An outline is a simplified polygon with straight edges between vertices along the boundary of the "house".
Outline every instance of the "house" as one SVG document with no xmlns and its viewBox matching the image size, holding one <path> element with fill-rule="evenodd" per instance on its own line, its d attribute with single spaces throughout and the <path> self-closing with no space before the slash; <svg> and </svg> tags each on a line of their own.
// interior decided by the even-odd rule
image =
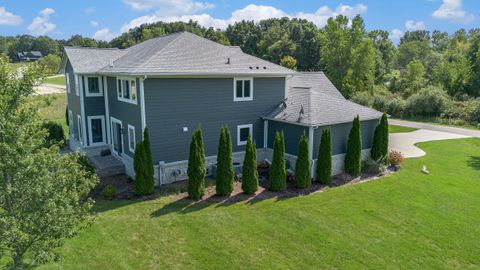
<svg viewBox="0 0 480 270">
<path fill-rule="evenodd" d="M 18 52 L 17 54 L 18 60 L 22 62 L 29 61 L 37 61 L 42 58 L 42 53 L 39 51 L 27 51 L 23 52 Z"/>
<path fill-rule="evenodd" d="M 322 72 L 297 72 L 244 53 L 239 47 L 222 45 L 187 32 L 181 32 L 148 40 L 127 49 L 104 49 L 65 47 L 66 56 L 64 66 L 67 85 L 68 109 L 71 136 L 69 148 L 95 155 L 104 149 L 111 149 L 112 155 L 123 163 L 127 174 L 133 177 L 133 159 L 136 144 L 142 140 L 142 131 L 148 126 L 158 183 L 163 184 L 186 178 L 188 154 L 191 135 L 195 128 L 201 127 L 204 133 L 204 139 L 207 173 L 211 173 L 216 160 L 220 128 L 225 125 L 231 130 L 234 162 L 242 162 L 248 133 L 257 142 L 257 160 L 271 159 L 275 132 L 284 130 L 286 140 L 287 165 L 294 167 L 298 146 L 299 138 L 302 133 L 308 134 L 312 165 L 316 161 L 322 128 L 332 127 L 334 173 L 342 172 L 348 134 L 354 117 L 359 114 L 362 123 L 363 151 L 366 156 L 371 148 L 373 134 L 381 113 L 346 100 Z"/>
</svg>

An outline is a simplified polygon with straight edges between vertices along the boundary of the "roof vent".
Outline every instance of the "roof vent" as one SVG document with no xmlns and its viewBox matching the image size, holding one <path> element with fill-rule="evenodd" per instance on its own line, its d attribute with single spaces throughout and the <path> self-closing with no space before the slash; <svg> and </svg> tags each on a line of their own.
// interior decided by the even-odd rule
<svg viewBox="0 0 480 270">
<path fill-rule="evenodd" d="M 230 64 L 230 58 L 227 58 L 227 60 L 226 64 Z"/>
<path fill-rule="evenodd" d="M 264 66 L 263 69 L 267 69 L 268 68 Z"/>
<path fill-rule="evenodd" d="M 258 65 L 256 68 L 257 69 L 259 69 Z"/>
<path fill-rule="evenodd" d="M 251 66 L 248 68 L 253 69 L 253 67 Z"/>
<path fill-rule="evenodd" d="M 113 68 L 114 66 L 113 60 L 109 60 L 109 67 Z"/>
</svg>

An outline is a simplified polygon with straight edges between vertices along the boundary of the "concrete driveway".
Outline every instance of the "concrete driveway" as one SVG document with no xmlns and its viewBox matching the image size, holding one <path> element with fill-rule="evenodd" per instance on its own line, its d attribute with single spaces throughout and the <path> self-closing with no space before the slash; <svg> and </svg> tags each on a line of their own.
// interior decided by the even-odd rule
<svg viewBox="0 0 480 270">
<path fill-rule="evenodd" d="M 66 91 L 66 87 L 64 86 L 44 83 L 34 87 L 35 93 L 37 95 L 43 95 L 52 94 L 65 93 Z"/>
</svg>

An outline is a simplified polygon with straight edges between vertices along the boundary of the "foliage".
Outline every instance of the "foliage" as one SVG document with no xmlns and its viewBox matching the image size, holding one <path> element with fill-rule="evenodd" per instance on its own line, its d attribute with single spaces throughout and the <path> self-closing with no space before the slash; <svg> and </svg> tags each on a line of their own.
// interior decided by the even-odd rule
<svg viewBox="0 0 480 270">
<path fill-rule="evenodd" d="M 361 171 L 365 173 L 374 174 L 378 174 L 383 173 L 387 170 L 386 161 L 387 157 L 386 156 L 376 160 L 371 157 L 367 157 L 363 162 L 362 160 L 362 166 Z"/>
<path fill-rule="evenodd" d="M 295 183 L 297 188 L 306 188 L 311 186 L 312 176 L 311 178 L 310 165 L 311 161 L 310 160 L 310 156 L 308 146 L 308 138 L 304 132 L 300 138 L 299 145 L 299 151 L 297 157 L 295 169 Z"/>
<path fill-rule="evenodd" d="M 332 151 L 331 132 L 331 128 L 326 128 L 322 130 L 321 142 L 320 143 L 317 162 L 317 173 L 316 171 L 317 180 L 322 184 L 330 184 L 332 177 Z"/>
<path fill-rule="evenodd" d="M 49 122 L 44 122 L 41 127 L 47 131 L 47 135 L 45 138 L 45 144 L 43 144 L 47 147 L 54 145 L 62 146 L 65 140 L 65 136 L 63 128 L 59 123 L 51 121 L 47 121 Z"/>
<path fill-rule="evenodd" d="M 273 158 L 272 163 L 270 167 L 270 172 L 269 177 L 270 183 L 269 190 L 278 192 L 286 189 L 286 171 L 285 148 L 285 143 L 283 130 L 281 133 L 277 132 L 275 137 L 274 146 Z"/>
<path fill-rule="evenodd" d="M 345 163 L 345 172 L 355 177 L 359 175 L 361 170 L 361 151 L 362 147 L 361 134 L 361 130 L 359 116 L 357 116 L 353 121 L 352 127 L 349 134 L 348 142 L 347 146 L 347 150 L 344 163 Z"/>
<path fill-rule="evenodd" d="M 79 164 L 83 171 L 85 171 L 88 175 L 92 176 L 95 175 L 95 167 L 91 162 L 86 155 L 82 154 L 78 154 L 76 157 L 76 162 Z"/>
<path fill-rule="evenodd" d="M 221 128 L 218 148 L 217 161 L 216 189 L 216 194 L 220 196 L 228 196 L 233 190 L 233 182 L 235 177 L 232 158 L 232 144 L 230 132 L 228 127 Z"/>
<path fill-rule="evenodd" d="M 150 141 L 149 133 L 148 128 L 145 128 L 143 134 L 143 151 L 145 156 L 144 159 L 145 164 L 143 165 L 145 168 L 145 194 L 152 194 L 154 191 L 155 180 L 154 177 L 154 167 Z"/>
<path fill-rule="evenodd" d="M 409 97 L 406 101 L 406 105 L 405 110 L 406 114 L 413 116 L 438 116 L 448 107 L 450 100 L 447 94 L 441 89 L 437 87 L 430 86 L 423 89 L 419 92 Z"/>
<path fill-rule="evenodd" d="M 105 199 L 111 200 L 114 199 L 117 194 L 117 189 L 115 187 L 111 185 L 106 185 L 108 186 L 105 186 L 101 193 L 102 197 Z"/>
<path fill-rule="evenodd" d="M 418 92 L 419 92 L 422 87 L 426 84 L 425 75 L 425 69 L 421 61 L 414 59 L 407 65 L 406 70 L 402 78 L 402 84 L 404 96 L 409 96 Z"/>
<path fill-rule="evenodd" d="M 392 150 L 390 150 L 388 154 L 388 164 L 392 165 L 393 166 L 398 166 L 402 164 L 405 158 L 404 157 L 402 153 L 398 151 Z"/>
<path fill-rule="evenodd" d="M 135 148 L 134 159 L 134 160 L 135 182 L 134 180 L 135 188 L 135 194 L 140 195 L 145 195 L 147 194 L 146 189 L 146 162 L 145 158 L 146 158 L 145 152 L 144 145 L 142 142 L 138 142 Z"/>
<path fill-rule="evenodd" d="M 371 157 L 374 161 L 375 160 L 385 159 L 388 153 L 389 135 L 389 127 L 388 122 L 387 115 L 385 112 L 375 130 L 373 140 L 373 145 L 371 151 Z"/>
<path fill-rule="evenodd" d="M 188 194 L 191 199 L 197 200 L 201 199 L 204 194 L 206 169 L 205 168 L 205 159 L 203 139 L 202 130 L 198 127 L 193 133 L 190 148 L 187 175 L 188 173 Z"/>
<path fill-rule="evenodd" d="M 256 156 L 256 145 L 252 142 L 250 134 L 247 139 L 247 142 L 245 150 L 246 152 L 243 165 L 242 172 L 242 190 L 247 194 L 254 194 L 258 189 L 258 174 Z"/>
<path fill-rule="evenodd" d="M 287 55 L 289 56 L 285 56 L 281 59 L 280 64 L 281 66 L 294 70 L 298 69 L 297 68 L 297 61 L 294 57 Z"/>
<path fill-rule="evenodd" d="M 60 57 L 54 54 L 50 54 L 50 55 L 45 56 L 38 61 L 43 70 L 46 75 L 52 75 L 58 73 L 60 67 L 61 59 Z"/>
<path fill-rule="evenodd" d="M 0 210 L 0 246 L 5 255 L 9 257 L 9 267 L 13 269 L 25 268 L 27 256 L 30 263 L 39 264 L 46 262 L 54 256 L 53 250 L 62 245 L 64 238 L 72 236 L 91 221 L 92 216 L 90 212 L 92 205 L 92 200 L 88 197 L 91 190 L 96 184 L 98 179 L 95 175 L 87 172 L 77 163 L 78 155 L 74 153 L 70 154 L 60 154 L 58 147 L 43 148 L 43 144 L 47 135 L 46 130 L 41 128 L 36 103 L 28 102 L 28 98 L 34 93 L 33 87 L 37 81 L 41 80 L 40 69 L 36 64 L 30 65 L 24 69 L 22 76 L 17 76 L 9 71 L 6 58 L 0 57 Z"/>
</svg>

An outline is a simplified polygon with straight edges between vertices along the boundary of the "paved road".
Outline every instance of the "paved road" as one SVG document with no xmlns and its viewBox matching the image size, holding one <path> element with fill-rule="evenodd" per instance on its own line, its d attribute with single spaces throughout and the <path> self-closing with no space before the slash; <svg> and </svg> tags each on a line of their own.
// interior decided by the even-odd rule
<svg viewBox="0 0 480 270">
<path fill-rule="evenodd" d="M 475 130 L 446 126 L 436 125 L 432 124 L 415 122 L 402 120 L 393 119 L 389 119 L 389 124 L 395 125 L 415 128 L 419 129 L 423 129 L 443 132 L 450 133 L 472 137 L 480 137 L 480 130 Z"/>
</svg>

